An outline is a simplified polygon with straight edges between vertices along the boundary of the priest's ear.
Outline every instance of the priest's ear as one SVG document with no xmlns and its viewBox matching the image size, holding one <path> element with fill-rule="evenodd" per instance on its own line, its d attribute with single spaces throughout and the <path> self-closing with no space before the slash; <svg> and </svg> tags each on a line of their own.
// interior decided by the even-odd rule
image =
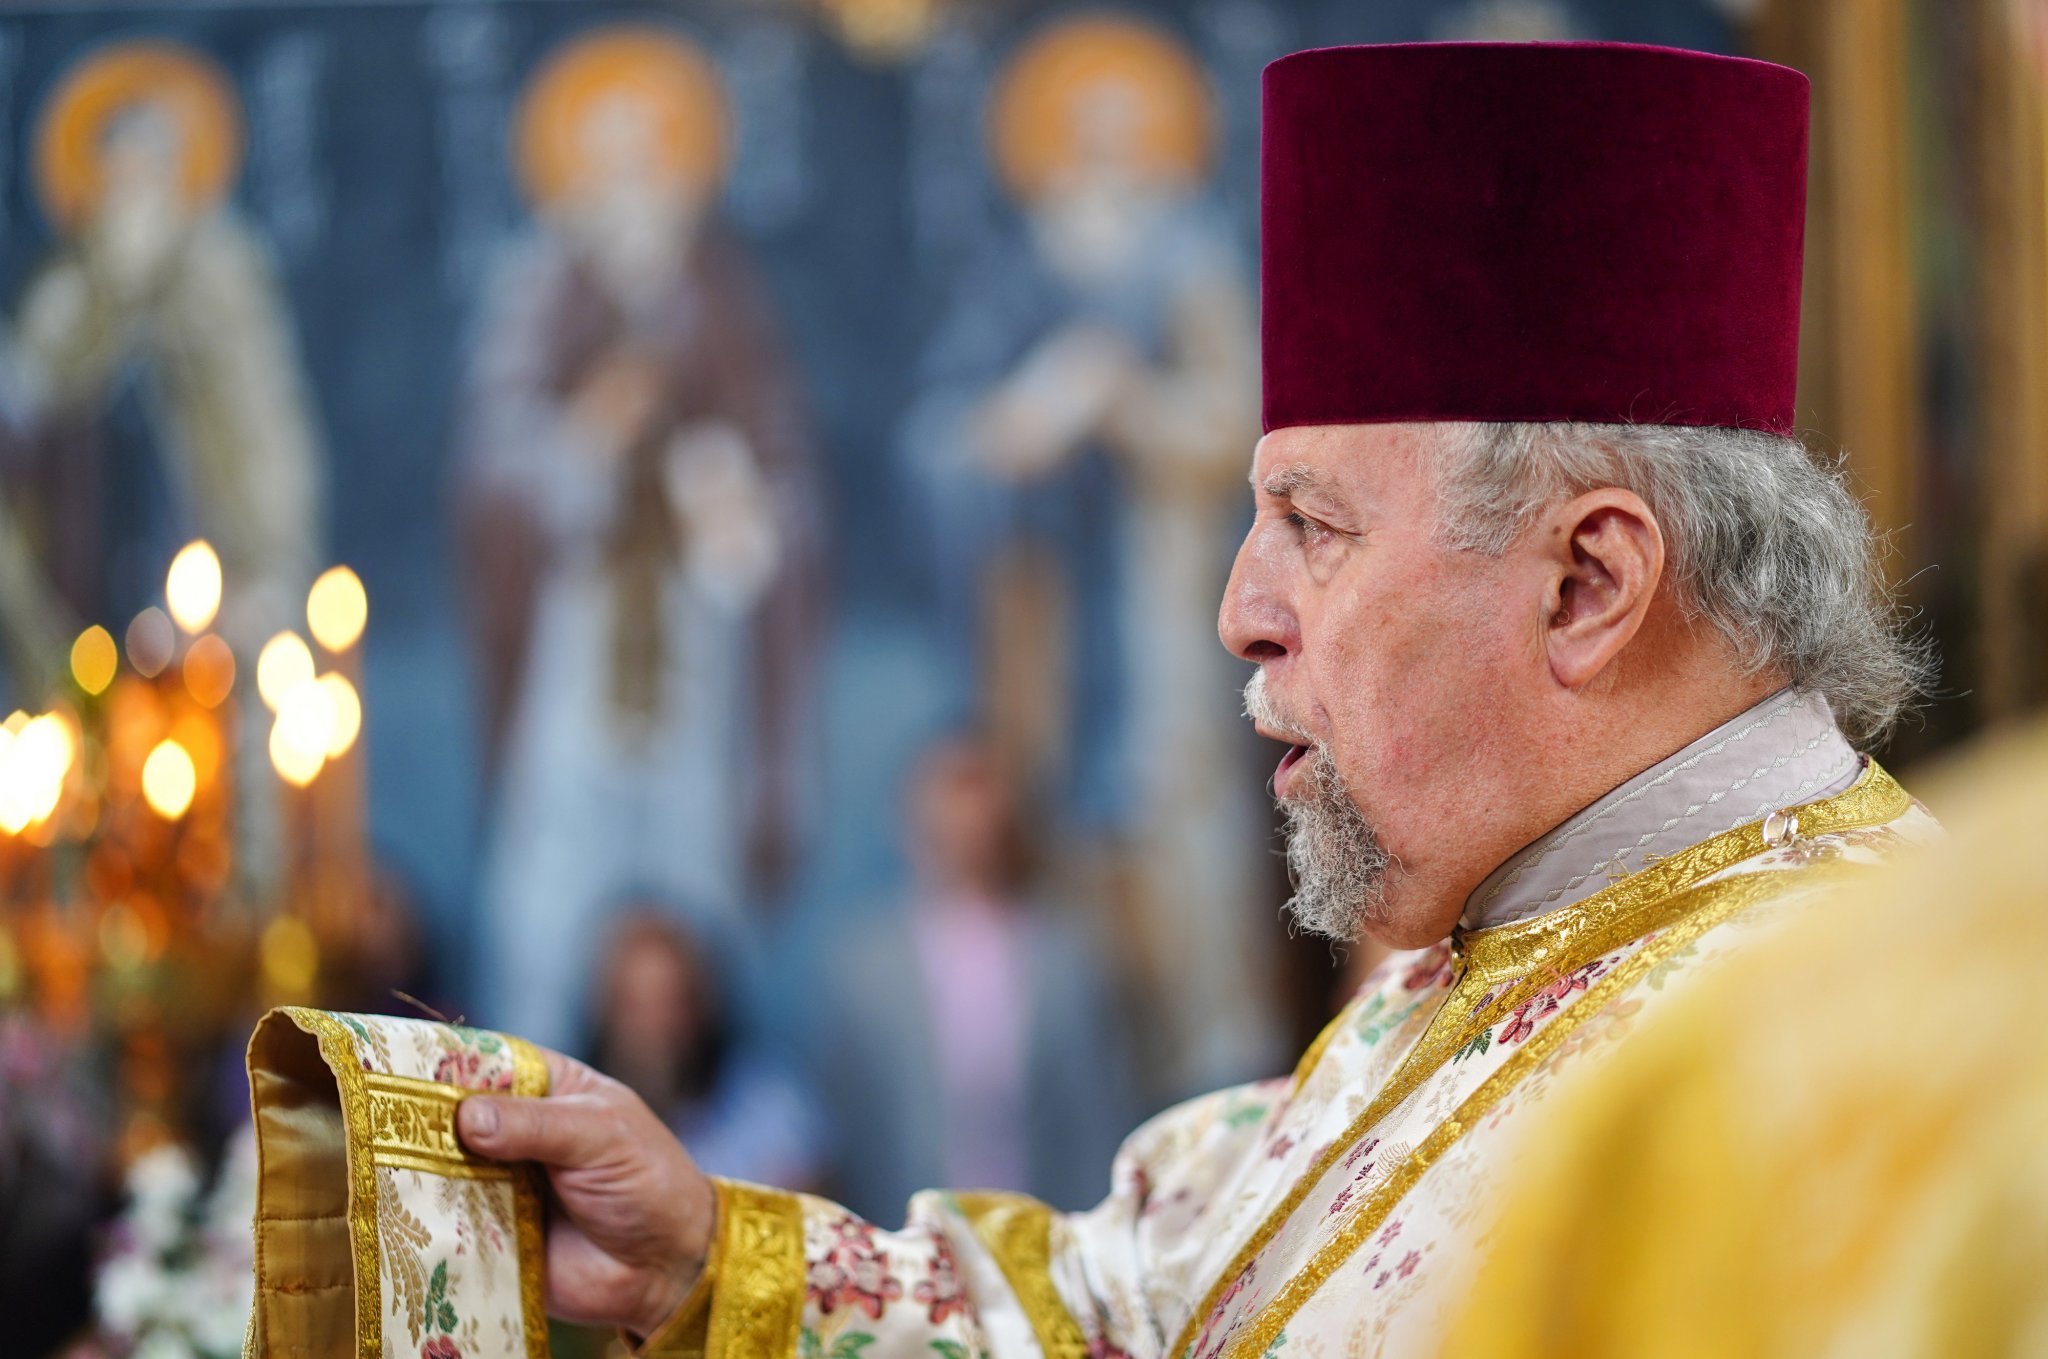
<svg viewBox="0 0 2048 1359">
<path fill-rule="evenodd" d="M 1579 689 L 1601 677 L 1643 626 L 1663 573 L 1666 555 L 1661 530 L 1647 504 L 1633 492 L 1611 487 L 1586 492 L 1552 509 L 1537 547 L 1544 556 L 1549 588 L 1543 642 L 1553 678 L 1566 688 Z"/>
</svg>

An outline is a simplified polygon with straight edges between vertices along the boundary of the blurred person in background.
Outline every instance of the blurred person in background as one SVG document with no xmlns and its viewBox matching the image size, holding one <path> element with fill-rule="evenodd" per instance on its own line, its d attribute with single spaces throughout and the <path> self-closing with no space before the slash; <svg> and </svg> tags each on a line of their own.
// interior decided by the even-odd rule
<svg viewBox="0 0 2048 1359">
<path fill-rule="evenodd" d="M 793 1189 L 816 1188 L 824 1179 L 825 1161 L 821 1120 L 813 1099 L 797 1078 L 746 1030 L 728 993 L 734 978 L 704 936 L 694 935 L 674 912 L 645 902 L 629 906 L 616 917 L 589 991 L 590 1035 L 586 1049 L 591 1065 L 621 1081 L 660 1114 L 667 1126 L 724 1176 Z"/>
<path fill-rule="evenodd" d="M 603 908 L 623 891 L 642 885 L 729 922 L 775 894 L 792 865 L 803 761 L 799 738 L 819 547 L 801 399 L 750 261 L 714 211 L 727 148 L 725 99 L 714 67 L 696 46 L 659 25 L 623 25 L 579 36 L 550 58 L 527 87 L 515 142 L 538 228 L 510 249 L 491 287 L 460 417 L 460 521 L 472 594 L 492 799 L 483 875 L 483 1012 L 490 1022 L 560 1047 L 574 1038 L 573 979 L 588 972 Z"/>
<path fill-rule="evenodd" d="M 961 735 L 944 738 L 923 752 L 906 787 L 904 847 L 910 870 L 903 894 L 829 950 L 815 1053 L 839 1151 L 839 1189 L 849 1203 L 886 1211 L 931 1182 L 1026 1190 L 1051 1202 L 1075 1207 L 1101 1196 L 1106 1160 L 1136 1114 L 1125 1028 L 1106 973 L 1086 935 L 1035 892 L 1028 866 L 1025 826 L 999 762 L 982 737 Z"/>
</svg>

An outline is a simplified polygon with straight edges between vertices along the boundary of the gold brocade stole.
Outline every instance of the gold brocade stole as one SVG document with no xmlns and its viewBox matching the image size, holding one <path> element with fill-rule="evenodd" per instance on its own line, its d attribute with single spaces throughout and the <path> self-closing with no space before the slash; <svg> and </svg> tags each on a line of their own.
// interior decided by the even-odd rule
<svg viewBox="0 0 2048 1359">
<path fill-rule="evenodd" d="M 1322 1153 L 1242 1245 L 1186 1320 L 1168 1355 L 1192 1359 L 1194 1341 L 1232 1284 L 1265 1249 L 1343 1155 L 1456 1054 L 1537 992 L 1606 955 L 1655 931 L 1664 933 L 1590 986 L 1584 996 L 1532 1035 L 1375 1189 L 1227 1347 L 1227 1359 L 1257 1359 L 1314 1292 L 1376 1230 L 1397 1202 L 1464 1132 L 1575 1031 L 1660 963 L 1714 927 L 1783 888 L 1786 871 L 1764 871 L 1708 882 L 1718 874 L 1766 851 L 1763 821 L 1743 825 L 1678 852 L 1576 903 L 1530 920 L 1454 937 L 1452 988 L 1427 1028 L 1364 1110 Z M 1795 809 L 1799 835 L 1810 838 L 1894 821 L 1912 805 L 1909 795 L 1872 760 L 1853 786 L 1835 797 Z M 1294 1080 L 1298 1089 L 1343 1023 L 1341 1014 L 1305 1055 Z"/>
<path fill-rule="evenodd" d="M 503 1183 L 510 1195 L 519 1275 L 519 1318 L 526 1359 L 547 1359 L 541 1200 L 537 1168 L 490 1162 L 467 1152 L 456 1133 L 455 1108 L 476 1090 L 366 1068 L 353 1017 L 288 1006 L 266 1014 L 250 1040 L 248 1067 L 260 1166 L 254 1219 L 255 1293 L 244 1346 L 245 1359 L 289 1355 L 304 1359 L 385 1359 L 386 1302 L 380 1215 L 395 1206 L 382 1200 L 378 1169 L 412 1170 L 447 1180 Z M 510 1094 L 534 1098 L 548 1093 L 548 1071 L 539 1050 L 516 1038 L 501 1036 L 512 1057 Z"/>
</svg>

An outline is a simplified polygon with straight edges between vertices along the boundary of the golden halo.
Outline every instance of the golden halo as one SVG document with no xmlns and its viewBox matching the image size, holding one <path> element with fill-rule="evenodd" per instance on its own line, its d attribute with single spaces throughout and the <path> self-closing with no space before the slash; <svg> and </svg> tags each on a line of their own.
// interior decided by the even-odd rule
<svg viewBox="0 0 2048 1359">
<path fill-rule="evenodd" d="M 656 118 L 661 170 L 699 188 L 710 189 L 723 177 L 728 157 L 729 118 L 723 84 L 712 62 L 696 44 L 663 27 L 647 24 L 622 24 L 595 29 L 558 49 L 530 81 L 516 119 L 514 154 L 520 178 L 533 204 L 551 204 L 573 185 L 582 155 L 578 142 L 585 113 L 597 97 L 624 93 L 639 100 Z"/>
<path fill-rule="evenodd" d="M 1205 176 L 1212 148 L 1212 109 L 1208 84 L 1197 62 L 1175 38 L 1148 23 L 1104 14 L 1059 21 L 1033 38 L 1006 66 L 991 101 L 990 136 L 998 169 L 1009 190 L 1027 201 L 1041 192 L 1081 157 L 1080 132 L 1074 115 L 1077 98 L 1097 89 L 1120 85 L 1134 97 L 1137 112 L 1132 142 L 1141 168 L 1157 180 L 1187 188 Z"/>
<path fill-rule="evenodd" d="M 208 58 L 181 44 L 153 39 L 117 42 L 94 50 L 75 64 L 45 103 L 34 148 L 37 183 L 46 213 L 58 224 L 72 227 L 91 213 L 102 191 L 101 143 L 109 120 L 119 113 L 147 101 L 161 106 L 177 121 L 184 138 L 181 181 L 188 205 L 196 210 L 211 206 L 224 196 L 240 163 L 241 127 L 238 103 L 227 80 Z"/>
</svg>

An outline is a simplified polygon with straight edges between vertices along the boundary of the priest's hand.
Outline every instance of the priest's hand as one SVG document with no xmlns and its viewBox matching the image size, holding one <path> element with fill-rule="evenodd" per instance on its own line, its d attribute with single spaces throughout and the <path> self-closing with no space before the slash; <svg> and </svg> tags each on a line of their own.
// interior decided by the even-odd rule
<svg viewBox="0 0 2048 1359">
<path fill-rule="evenodd" d="M 547 1244 L 548 1311 L 561 1319 L 579 1323 L 620 1325 L 645 1337 L 674 1314 L 702 1270 L 716 1216 L 714 1189 L 671 1133 L 641 1099 L 618 1082 L 558 1053 L 546 1052 L 551 1094 L 541 1098 L 476 1095 L 458 1105 L 458 1132 L 470 1151 L 499 1160 L 530 1160 L 543 1164 L 553 1193 Z"/>
</svg>

